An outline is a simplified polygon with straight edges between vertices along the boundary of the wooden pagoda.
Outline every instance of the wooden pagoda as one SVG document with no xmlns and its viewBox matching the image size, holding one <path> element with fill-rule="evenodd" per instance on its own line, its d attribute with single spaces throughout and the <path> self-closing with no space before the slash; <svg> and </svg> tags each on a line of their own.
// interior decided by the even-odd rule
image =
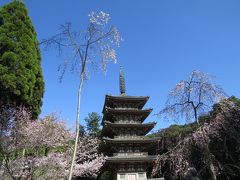
<svg viewBox="0 0 240 180">
<path fill-rule="evenodd" d="M 153 165 L 153 161 L 156 159 L 156 155 L 149 155 L 148 151 L 152 144 L 156 144 L 156 140 L 145 136 L 155 125 L 155 122 L 147 123 L 143 123 L 147 116 L 151 113 L 152 109 L 143 109 L 144 105 L 145 105 L 149 98 L 148 96 L 129 96 L 125 94 L 125 81 L 122 69 L 121 67 L 120 74 L 120 95 L 116 96 L 106 95 L 103 110 L 103 121 L 102 119 L 103 130 L 102 135 L 104 136 L 103 140 L 109 147 L 109 156 L 106 160 L 106 167 L 111 170 L 114 174 L 114 180 L 142 180 L 147 179 L 147 169 Z"/>
</svg>

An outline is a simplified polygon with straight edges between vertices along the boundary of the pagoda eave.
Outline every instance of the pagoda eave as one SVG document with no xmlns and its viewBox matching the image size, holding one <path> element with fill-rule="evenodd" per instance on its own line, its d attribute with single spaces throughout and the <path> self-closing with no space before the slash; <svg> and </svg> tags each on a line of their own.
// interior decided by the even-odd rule
<svg viewBox="0 0 240 180">
<path fill-rule="evenodd" d="M 115 139 L 109 138 L 104 137 L 103 140 L 107 143 L 116 144 L 114 143 L 120 144 L 124 143 L 125 144 L 147 144 L 156 143 L 157 141 L 157 139 L 135 139 L 129 138 L 119 139 L 113 138 Z"/>
<path fill-rule="evenodd" d="M 139 128 L 150 127 L 154 127 L 156 124 L 156 122 L 151 122 L 143 124 L 135 123 L 113 123 L 109 121 L 105 121 L 105 126 L 114 127 L 134 127 Z"/>
<path fill-rule="evenodd" d="M 151 113 L 153 109 L 152 108 L 144 109 L 138 110 L 140 109 L 133 109 L 121 108 L 115 109 L 107 107 L 104 109 L 106 109 L 105 111 L 109 113 L 127 113 L 138 114 L 149 113 L 149 114 Z"/>
<path fill-rule="evenodd" d="M 148 100 L 149 98 L 149 96 L 135 96 L 121 95 L 117 96 L 107 95 L 105 97 L 104 107 L 103 105 L 103 112 L 102 110 L 103 114 L 105 111 L 105 107 L 109 107 L 110 103 L 113 102 L 126 102 L 137 103 L 138 105 L 137 107 L 140 109 L 142 109 Z"/>
<path fill-rule="evenodd" d="M 157 156 L 153 155 L 151 156 L 147 156 L 143 157 L 145 156 L 133 157 L 134 156 L 130 157 L 108 157 L 106 160 L 107 163 L 119 163 L 134 162 L 141 162 L 145 163 L 147 162 L 151 162 L 151 163 L 156 160 Z"/>
<path fill-rule="evenodd" d="M 120 100 L 123 101 L 121 100 L 130 101 L 145 101 L 146 99 L 146 102 L 149 98 L 149 96 L 136 96 L 122 95 L 107 95 L 105 96 L 106 100 L 111 99 L 115 100 L 114 99 Z"/>
<path fill-rule="evenodd" d="M 132 115 L 140 115 L 139 121 L 142 122 L 147 118 L 152 111 L 152 108 L 139 110 L 135 109 L 120 109 L 104 108 L 106 109 L 104 113 L 104 115 L 102 121 L 102 125 L 104 121 L 110 121 L 111 118 L 112 120 L 112 116 L 115 116 L 121 114 L 121 115 L 125 114 Z"/>
<path fill-rule="evenodd" d="M 108 128 L 115 134 L 122 128 L 132 128 L 140 130 L 141 134 L 140 132 L 141 135 L 145 135 L 153 129 L 156 124 L 156 122 L 151 122 L 143 124 L 137 123 L 114 123 L 107 121 L 105 121 L 104 125 L 104 129 L 107 128 Z"/>
</svg>

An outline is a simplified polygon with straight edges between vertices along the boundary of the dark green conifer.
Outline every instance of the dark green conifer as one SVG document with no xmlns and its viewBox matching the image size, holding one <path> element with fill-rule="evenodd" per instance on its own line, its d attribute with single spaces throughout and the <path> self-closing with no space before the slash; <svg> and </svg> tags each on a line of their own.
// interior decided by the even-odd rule
<svg viewBox="0 0 240 180">
<path fill-rule="evenodd" d="M 36 118 L 39 114 L 42 103 L 42 99 L 44 91 L 44 82 L 41 67 L 41 58 L 40 51 L 36 34 L 30 18 L 29 18 L 27 9 L 23 3 L 19 1 L 14 1 L 0 8 L 0 105 L 5 105 L 18 106 L 23 105 L 29 109 L 32 113 L 33 117 Z"/>
</svg>

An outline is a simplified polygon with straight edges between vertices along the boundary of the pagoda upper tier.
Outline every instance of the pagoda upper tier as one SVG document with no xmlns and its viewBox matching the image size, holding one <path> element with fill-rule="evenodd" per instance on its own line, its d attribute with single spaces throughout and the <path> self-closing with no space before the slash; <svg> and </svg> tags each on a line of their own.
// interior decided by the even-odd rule
<svg viewBox="0 0 240 180">
<path fill-rule="evenodd" d="M 116 109 L 142 109 L 144 105 L 145 105 L 149 98 L 149 96 L 132 96 L 122 95 L 118 96 L 106 95 L 105 100 L 105 102 L 103 108 L 103 114 L 105 111 L 105 107 L 110 107 Z"/>
<path fill-rule="evenodd" d="M 116 123 L 142 123 L 152 111 L 152 109 L 137 109 L 127 108 L 129 109 L 119 108 L 105 107 L 103 119 L 103 120 L 102 124 L 104 121 L 108 121 Z"/>
<path fill-rule="evenodd" d="M 146 124 L 138 123 L 114 123 L 107 121 L 104 122 L 104 127 L 107 128 L 108 128 L 112 131 L 113 135 L 117 136 L 121 136 L 122 134 L 126 134 L 139 136 L 143 136 L 145 135 L 153 129 L 156 124 L 156 122 L 144 123 Z"/>
</svg>

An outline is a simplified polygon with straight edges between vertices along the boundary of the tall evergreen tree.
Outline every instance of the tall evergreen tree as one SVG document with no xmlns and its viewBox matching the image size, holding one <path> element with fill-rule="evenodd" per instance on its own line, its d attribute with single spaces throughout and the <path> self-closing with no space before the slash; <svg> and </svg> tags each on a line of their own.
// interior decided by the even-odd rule
<svg viewBox="0 0 240 180">
<path fill-rule="evenodd" d="M 22 106 L 20 105 L 27 107 L 32 113 L 32 115 L 35 119 L 39 114 L 42 103 L 42 99 L 44 91 L 44 82 L 41 67 L 41 58 L 40 51 L 36 34 L 30 18 L 29 18 L 27 9 L 23 3 L 19 1 L 14 1 L 0 8 L 0 105 Z"/>
<path fill-rule="evenodd" d="M 90 136 L 99 137 L 101 132 L 100 127 L 101 115 L 100 115 L 96 112 L 91 112 L 93 113 L 89 113 L 87 117 L 84 119 L 86 123 L 86 128 L 87 132 Z"/>
</svg>

